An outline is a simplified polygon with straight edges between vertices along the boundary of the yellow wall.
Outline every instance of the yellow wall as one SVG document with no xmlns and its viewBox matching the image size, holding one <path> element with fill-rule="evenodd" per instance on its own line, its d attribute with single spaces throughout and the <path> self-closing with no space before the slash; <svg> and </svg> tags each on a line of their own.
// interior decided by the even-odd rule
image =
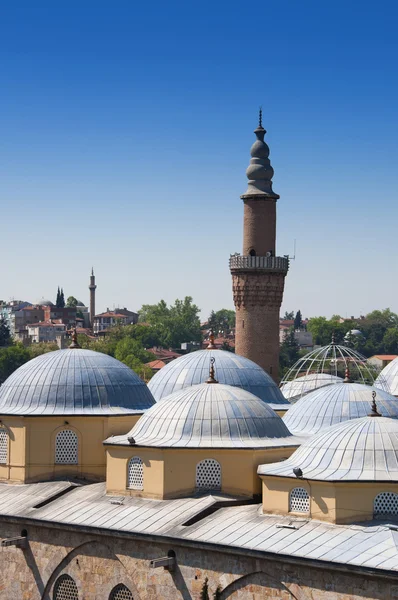
<svg viewBox="0 0 398 600">
<path fill-rule="evenodd" d="M 214 449 L 210 450 L 200 449 L 168 448 L 162 449 L 138 447 L 114 446 L 107 446 L 107 492 L 111 494 L 134 495 L 163 499 L 187 495 L 195 492 L 196 484 L 196 464 L 206 458 L 213 458 L 221 464 L 222 487 L 221 492 L 229 494 L 249 496 L 261 493 L 261 482 L 257 474 L 257 468 L 259 464 L 274 462 L 288 458 L 295 448 L 286 448 L 262 450 L 242 449 Z M 143 491 L 127 489 L 127 472 L 129 459 L 135 456 L 139 457 L 143 461 L 144 487 Z"/>
<path fill-rule="evenodd" d="M 0 415 L 1 424 L 9 430 L 9 442 L 8 465 L 0 465 L 0 480 L 7 480 L 11 482 L 27 482 L 43 480 L 61 476 L 82 477 L 92 480 L 104 480 L 106 475 L 105 452 L 103 445 L 103 440 L 111 435 L 120 435 L 130 430 L 139 419 L 139 415 L 102 417 L 79 416 L 73 417 L 9 417 Z M 69 465 L 55 464 L 55 439 L 57 432 L 63 429 L 71 429 L 78 435 L 78 442 L 79 460 L 78 465 Z"/>
<path fill-rule="evenodd" d="M 309 481 L 296 478 L 280 478 L 269 476 L 263 476 L 263 513 L 284 514 L 292 514 L 303 517 L 305 513 L 289 513 L 289 494 L 294 487 L 301 487 L 306 489 L 310 497 L 310 513 L 306 515 L 314 519 L 337 523 L 348 523 L 373 519 L 374 498 L 380 493 L 391 491 L 398 494 L 398 484 L 391 483 L 385 484 L 378 482 L 371 483 L 355 482 L 340 482 L 336 483 L 316 481 Z"/>
</svg>

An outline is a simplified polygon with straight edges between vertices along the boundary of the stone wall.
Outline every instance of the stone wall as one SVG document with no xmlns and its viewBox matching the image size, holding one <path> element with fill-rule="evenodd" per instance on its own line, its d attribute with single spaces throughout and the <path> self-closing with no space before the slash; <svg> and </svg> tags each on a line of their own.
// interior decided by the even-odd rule
<svg viewBox="0 0 398 600">
<path fill-rule="evenodd" d="M 0 600 L 53 600 L 53 589 L 58 576 L 68 574 L 75 580 L 79 593 L 79 600 L 108 600 L 110 592 L 116 584 L 123 583 L 131 590 L 134 600 L 199 600 L 205 577 L 209 580 L 210 599 L 218 585 L 222 588 L 221 600 L 291 600 L 377 600 L 398 599 L 398 580 L 330 570 L 313 566 L 296 565 L 267 558 L 261 559 L 197 547 L 180 546 L 176 543 L 162 543 L 130 537 L 119 537 L 92 534 L 69 530 L 0 522 L 1 538 L 19 535 L 24 526 L 28 532 L 28 544 L 26 549 L 8 547 L 0 549 Z M 171 549 L 175 551 L 177 559 L 177 568 L 172 574 L 163 568 L 149 569 L 149 560 L 165 556 Z"/>
</svg>

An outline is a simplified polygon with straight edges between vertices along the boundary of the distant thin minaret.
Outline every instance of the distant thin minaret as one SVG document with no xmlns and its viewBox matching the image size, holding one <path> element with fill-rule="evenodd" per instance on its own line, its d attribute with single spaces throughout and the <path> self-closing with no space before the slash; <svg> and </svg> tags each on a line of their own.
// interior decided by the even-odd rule
<svg viewBox="0 0 398 600">
<path fill-rule="evenodd" d="M 92 329 L 94 324 L 95 310 L 95 293 L 96 289 L 95 278 L 93 267 L 91 272 L 89 289 L 90 291 L 90 325 Z"/>
</svg>

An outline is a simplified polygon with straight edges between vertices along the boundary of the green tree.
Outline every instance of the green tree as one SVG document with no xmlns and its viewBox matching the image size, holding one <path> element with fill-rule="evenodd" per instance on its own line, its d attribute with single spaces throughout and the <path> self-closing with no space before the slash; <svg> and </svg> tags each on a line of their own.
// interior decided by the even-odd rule
<svg viewBox="0 0 398 600">
<path fill-rule="evenodd" d="M 286 320 L 293 320 L 294 318 L 294 311 L 288 312 L 286 310 L 283 319 Z"/>
<path fill-rule="evenodd" d="M 11 337 L 9 328 L 4 318 L 0 318 L 0 347 L 8 346 L 12 343 L 12 339 Z"/>
<path fill-rule="evenodd" d="M 295 316 L 294 323 L 294 329 L 296 330 L 300 330 L 302 327 L 302 317 L 301 312 L 302 311 L 298 310 Z"/>
<path fill-rule="evenodd" d="M 221 598 L 221 586 L 217 586 L 216 590 L 215 591 L 213 596 L 213 600 L 220 600 Z"/>
<path fill-rule="evenodd" d="M 7 347 L 0 348 L 0 384 L 4 382 L 14 371 L 28 361 L 31 357 L 28 349 L 26 349 L 22 344 L 18 343 Z"/>
<path fill-rule="evenodd" d="M 56 298 L 56 307 L 60 307 L 60 290 L 59 286 L 58 286 Z"/>
<path fill-rule="evenodd" d="M 398 328 L 394 327 L 387 329 L 383 337 L 384 352 L 390 354 L 398 354 Z"/>
<path fill-rule="evenodd" d="M 216 312 L 212 311 L 208 319 L 208 324 L 209 328 L 213 330 L 214 334 L 216 335 L 222 332 L 224 334 L 228 332 L 235 327 L 235 323 L 236 319 L 235 311 L 227 309 L 221 309 Z"/>
<path fill-rule="evenodd" d="M 60 309 L 65 307 L 65 301 L 63 288 L 61 288 L 59 304 Z"/>
<path fill-rule="evenodd" d="M 67 298 L 66 305 L 67 307 L 74 308 L 77 306 L 78 302 L 78 301 L 74 296 L 70 296 Z"/>
<path fill-rule="evenodd" d="M 208 583 L 208 578 L 206 577 L 202 587 L 201 595 L 200 596 L 200 600 L 210 600 L 209 594 Z"/>
<path fill-rule="evenodd" d="M 283 375 L 289 367 L 290 368 L 299 358 L 299 347 L 296 340 L 294 328 L 291 328 L 285 332 L 284 339 L 280 347 L 280 368 Z"/>
<path fill-rule="evenodd" d="M 162 299 L 158 304 L 152 305 L 143 305 L 139 313 L 139 322 L 148 324 L 152 327 L 152 332 L 162 347 L 166 348 L 171 347 L 178 348 L 182 342 L 201 341 L 202 337 L 200 328 L 199 309 L 193 302 L 191 297 L 187 296 L 182 300 L 177 299 L 173 305 L 167 306 L 166 302 Z"/>
</svg>

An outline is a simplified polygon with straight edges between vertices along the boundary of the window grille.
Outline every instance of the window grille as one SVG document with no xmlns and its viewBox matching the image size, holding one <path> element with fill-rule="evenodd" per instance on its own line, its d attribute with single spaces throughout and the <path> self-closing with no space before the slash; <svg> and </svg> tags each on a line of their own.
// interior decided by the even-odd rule
<svg viewBox="0 0 398 600">
<path fill-rule="evenodd" d="M 391 492 L 382 492 L 375 497 L 374 502 L 374 516 L 398 516 L 398 494 Z"/>
<path fill-rule="evenodd" d="M 8 460 L 8 433 L 5 428 L 0 428 L 0 464 L 7 464 Z"/>
<path fill-rule="evenodd" d="M 123 584 L 118 584 L 118 585 L 114 587 L 110 594 L 109 599 L 110 600 L 134 600 L 131 591 Z"/>
<path fill-rule="evenodd" d="M 196 487 L 199 489 L 204 489 L 221 490 L 221 465 L 214 459 L 205 459 L 197 464 L 196 469 Z"/>
<path fill-rule="evenodd" d="M 78 590 L 75 582 L 70 576 L 65 574 L 60 576 L 57 580 L 54 586 L 53 600 L 78 600 Z"/>
<path fill-rule="evenodd" d="M 55 447 L 55 464 L 78 464 L 78 438 L 75 432 L 69 429 L 65 429 L 58 432 L 56 436 Z"/>
<path fill-rule="evenodd" d="M 138 457 L 132 457 L 128 464 L 128 488 L 136 490 L 143 490 L 143 465 L 142 460 Z"/>
<path fill-rule="evenodd" d="M 290 503 L 289 510 L 292 512 L 308 513 L 310 510 L 310 501 L 308 492 L 304 488 L 298 487 L 291 490 L 290 495 Z"/>
</svg>

